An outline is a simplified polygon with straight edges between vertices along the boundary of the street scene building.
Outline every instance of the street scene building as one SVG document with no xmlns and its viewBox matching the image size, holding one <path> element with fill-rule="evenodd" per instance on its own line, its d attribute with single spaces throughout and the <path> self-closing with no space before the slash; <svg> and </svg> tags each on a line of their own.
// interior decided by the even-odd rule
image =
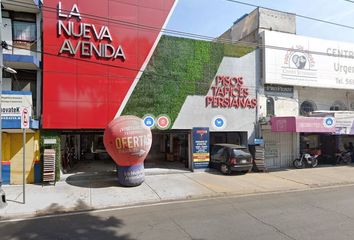
<svg viewBox="0 0 354 240">
<path fill-rule="evenodd" d="M 105 150 L 103 143 L 104 129 L 113 118 L 122 115 L 134 115 L 143 119 L 146 125 L 152 128 L 152 147 L 145 161 L 145 168 L 180 169 L 190 171 L 208 167 L 210 152 L 205 152 L 204 158 L 198 158 L 193 151 L 195 130 L 202 127 L 208 131 L 207 145 L 225 143 L 247 146 L 254 156 L 256 149 L 264 153 L 264 163 L 267 168 L 288 168 L 301 152 L 320 149 L 322 153 L 322 163 L 332 163 L 337 151 L 343 151 L 352 142 L 354 109 L 353 82 L 353 44 L 325 40 L 296 35 L 295 14 L 259 8 L 237 20 L 232 27 L 214 41 L 208 41 L 161 34 L 175 6 L 176 1 L 139 1 L 135 4 L 111 0 L 95 1 L 21 1 L 17 5 L 4 0 L 2 4 L 2 39 L 8 46 L 3 45 L 3 65 L 14 69 L 18 73 L 8 73 L 3 68 L 2 91 L 2 175 L 4 184 L 22 184 L 22 172 L 23 140 L 21 121 L 24 109 L 29 113 L 29 127 L 26 131 L 26 182 L 31 183 L 41 183 L 47 174 L 44 167 L 51 155 L 55 160 L 53 173 L 57 181 L 65 173 L 92 171 L 115 171 L 115 165 Z"/>
<path fill-rule="evenodd" d="M 25 169 L 27 183 L 41 182 L 40 148 L 40 140 L 39 121 L 41 114 L 41 91 L 42 75 L 41 66 L 42 56 L 41 51 L 42 47 L 41 38 L 41 11 L 38 4 L 32 1 L 28 1 L 22 4 L 11 4 L 11 1 L 2 1 L 2 22 L 1 26 L 2 56 L 2 61 L 4 66 L 16 70 L 17 74 L 6 70 L 3 66 L 2 85 L 1 110 L 2 136 L 1 157 L 3 184 L 22 184 L 23 163 L 23 139 L 21 119 L 21 115 L 25 112 L 27 113 L 25 123 L 27 126 L 25 146 L 26 158 Z"/>
</svg>

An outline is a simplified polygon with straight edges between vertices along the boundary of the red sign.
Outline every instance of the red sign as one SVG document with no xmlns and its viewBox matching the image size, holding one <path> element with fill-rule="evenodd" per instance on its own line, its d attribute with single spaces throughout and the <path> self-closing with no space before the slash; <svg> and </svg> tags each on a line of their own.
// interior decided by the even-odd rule
<svg viewBox="0 0 354 240">
<path fill-rule="evenodd" d="M 169 128 L 171 123 L 171 122 L 170 118 L 166 115 L 160 115 L 162 116 L 158 116 L 156 122 L 157 128 L 161 130 L 165 130 Z"/>
<path fill-rule="evenodd" d="M 105 130 L 104 135 L 104 144 L 107 151 L 116 163 L 117 165 L 122 166 L 131 166 L 142 163 L 147 155 L 150 149 L 152 141 L 152 136 L 150 128 L 146 127 L 143 122 L 143 120 L 135 116 L 121 116 L 113 120 L 112 120 Z"/>
<path fill-rule="evenodd" d="M 91 0 L 80 1 L 74 0 L 64 0 L 60 1 L 44 1 L 43 10 L 43 127 L 59 129 L 90 129 L 105 128 L 114 117 L 119 109 L 124 105 L 137 82 L 144 65 L 149 59 L 149 55 L 160 35 L 160 30 L 163 26 L 174 4 L 175 0 L 159 0 L 129 1 L 103 0 L 99 1 Z"/>
<path fill-rule="evenodd" d="M 21 109 L 21 128 L 24 129 L 28 129 L 30 124 L 30 113 L 28 109 L 24 107 L 22 108 Z"/>
<path fill-rule="evenodd" d="M 206 107 L 210 106 L 214 108 L 255 108 L 257 104 L 257 99 L 249 96 L 249 88 L 244 85 L 244 81 L 242 77 L 236 77 L 218 75 L 215 79 L 215 84 L 211 88 L 212 92 L 212 96 L 206 96 L 205 101 L 206 99 Z"/>
</svg>

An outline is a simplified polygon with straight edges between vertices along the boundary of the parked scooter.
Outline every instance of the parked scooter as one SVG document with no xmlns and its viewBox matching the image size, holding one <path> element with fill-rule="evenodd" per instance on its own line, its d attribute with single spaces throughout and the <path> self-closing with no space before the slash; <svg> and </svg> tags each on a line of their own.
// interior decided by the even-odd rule
<svg viewBox="0 0 354 240">
<path fill-rule="evenodd" d="M 295 159 L 293 162 L 293 166 L 298 169 L 300 169 L 306 167 L 316 167 L 318 164 L 318 159 L 317 159 L 319 155 L 312 155 L 308 153 L 302 153 L 300 157 L 300 158 Z"/>
<path fill-rule="evenodd" d="M 352 153 L 349 151 L 342 151 L 344 152 L 340 152 L 336 153 L 336 164 L 347 164 L 351 162 L 352 157 Z"/>
</svg>

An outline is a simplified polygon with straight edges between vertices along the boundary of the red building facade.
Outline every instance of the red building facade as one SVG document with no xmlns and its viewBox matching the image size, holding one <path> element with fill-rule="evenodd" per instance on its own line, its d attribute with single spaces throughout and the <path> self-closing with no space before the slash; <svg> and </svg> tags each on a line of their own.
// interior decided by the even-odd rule
<svg viewBox="0 0 354 240">
<path fill-rule="evenodd" d="M 81 0 L 63 0 L 61 1 L 46 1 L 43 7 L 43 104 L 42 127 L 46 129 L 103 129 L 113 119 L 115 115 L 120 113 L 139 79 L 149 58 L 157 43 L 162 29 L 174 5 L 175 0 L 138 0 L 134 1 L 120 0 L 85 1 Z"/>
</svg>

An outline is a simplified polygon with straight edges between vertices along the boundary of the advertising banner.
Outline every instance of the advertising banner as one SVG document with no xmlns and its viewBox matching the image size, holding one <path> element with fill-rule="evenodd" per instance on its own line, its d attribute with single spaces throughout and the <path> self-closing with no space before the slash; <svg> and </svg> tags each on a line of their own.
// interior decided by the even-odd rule
<svg viewBox="0 0 354 240">
<path fill-rule="evenodd" d="M 349 112 L 343 113 L 339 112 L 334 114 L 336 122 L 336 134 L 341 135 L 354 135 L 354 114 L 353 112 Z"/>
<path fill-rule="evenodd" d="M 270 84 L 275 84 L 324 88 L 349 89 L 354 89 L 354 44 L 319 39 L 270 31 L 264 31 L 263 36 L 265 48 L 264 51 L 264 67 L 265 83 Z"/>
<path fill-rule="evenodd" d="M 209 164 L 210 157 L 209 136 L 209 128 L 194 128 L 192 129 L 193 137 L 193 165 L 194 169 L 207 168 Z"/>
<path fill-rule="evenodd" d="M 272 132 L 303 132 L 324 133 L 335 133 L 335 119 L 332 117 L 305 117 L 299 116 L 295 117 L 292 116 L 288 117 L 271 117 L 271 126 Z"/>
<path fill-rule="evenodd" d="M 1 97 L 1 110 L 2 112 L 1 117 L 2 123 L 2 127 L 8 129 L 14 129 L 21 128 L 21 118 L 24 108 L 27 109 L 26 117 L 28 122 L 30 120 L 32 112 L 31 113 L 32 105 L 32 93 L 28 91 L 3 91 Z"/>
</svg>

